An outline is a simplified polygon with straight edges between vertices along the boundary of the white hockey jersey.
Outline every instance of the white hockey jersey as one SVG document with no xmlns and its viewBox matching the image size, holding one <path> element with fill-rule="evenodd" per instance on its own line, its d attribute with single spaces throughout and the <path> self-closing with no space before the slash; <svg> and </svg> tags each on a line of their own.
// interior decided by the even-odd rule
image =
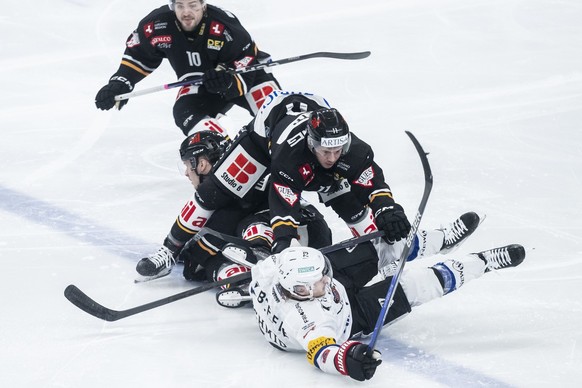
<svg viewBox="0 0 582 388">
<path fill-rule="evenodd" d="M 340 374 L 334 363 L 335 356 L 341 344 L 349 339 L 352 323 L 351 307 L 344 287 L 336 281 L 332 280 L 323 297 L 308 301 L 299 301 L 287 298 L 282 295 L 277 286 L 277 270 L 274 256 L 270 256 L 252 268 L 252 279 L 250 290 L 256 317 L 259 328 L 268 342 L 280 349 L 286 351 L 305 351 L 309 362 L 325 372 Z"/>
</svg>

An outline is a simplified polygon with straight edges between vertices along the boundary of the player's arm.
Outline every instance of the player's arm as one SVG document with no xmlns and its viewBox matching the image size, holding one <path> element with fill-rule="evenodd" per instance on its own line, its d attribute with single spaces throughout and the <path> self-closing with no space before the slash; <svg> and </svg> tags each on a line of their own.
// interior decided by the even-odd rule
<svg viewBox="0 0 582 388">
<path fill-rule="evenodd" d="M 340 345 L 331 337 L 321 336 L 310 340 L 307 344 L 307 359 L 313 365 L 324 372 L 332 374 L 339 374 L 348 376 L 356 380 L 361 381 L 368 380 L 372 378 L 378 365 L 381 365 L 381 353 L 375 350 L 369 356 L 367 353 L 367 345 L 356 341 L 352 341 L 348 340 Z"/>
<path fill-rule="evenodd" d="M 97 108 L 103 110 L 110 110 L 116 103 L 115 96 L 133 91 L 134 85 L 150 74 L 161 64 L 163 57 L 159 55 L 144 34 L 144 22 L 142 21 L 136 30 L 131 33 L 126 42 L 126 47 L 118 69 L 110 78 L 107 84 L 101 88 L 96 96 L 95 101 Z M 118 101 L 118 109 L 121 109 L 129 100 Z"/>
<path fill-rule="evenodd" d="M 224 69 L 240 69 L 257 63 L 258 49 L 248 33 L 243 29 L 231 29 L 232 40 L 226 41 L 219 51 L 218 58 L 219 66 L 215 69 L 208 70 L 203 77 L 203 83 L 207 91 L 214 94 L 220 94 L 226 101 L 246 94 L 252 86 L 256 76 L 256 72 L 233 74 L 226 73 Z"/>
</svg>

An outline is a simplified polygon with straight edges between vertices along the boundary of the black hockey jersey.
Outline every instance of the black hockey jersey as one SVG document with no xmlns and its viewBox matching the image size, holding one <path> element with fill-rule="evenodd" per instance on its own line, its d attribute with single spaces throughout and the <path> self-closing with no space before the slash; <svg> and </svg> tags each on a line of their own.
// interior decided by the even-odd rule
<svg viewBox="0 0 582 388">
<path fill-rule="evenodd" d="M 183 31 L 173 11 L 167 6 L 163 6 L 153 11 L 139 22 L 138 26 L 127 39 L 125 51 L 119 68 L 114 75 L 125 77 L 134 85 L 153 72 L 162 62 L 164 58 L 168 60 L 180 81 L 193 77 L 201 76 L 207 70 L 216 68 L 218 64 L 224 64 L 230 68 L 240 68 L 257 63 L 258 48 L 249 34 L 233 14 L 211 5 L 207 5 L 207 10 L 198 27 L 192 32 Z M 261 71 L 238 74 L 240 85 L 224 98 L 231 99 L 245 94 L 252 85 L 257 75 L 265 71 Z"/>
</svg>

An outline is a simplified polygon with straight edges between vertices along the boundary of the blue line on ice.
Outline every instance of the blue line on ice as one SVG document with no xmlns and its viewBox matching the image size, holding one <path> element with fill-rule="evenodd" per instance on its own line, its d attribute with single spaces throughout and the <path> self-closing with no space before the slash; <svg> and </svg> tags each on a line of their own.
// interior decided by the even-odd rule
<svg viewBox="0 0 582 388">
<path fill-rule="evenodd" d="M 151 244 L 106 227 L 96 225 L 90 220 L 33 197 L 5 187 L 0 186 L 0 209 L 39 224 L 64 232 L 68 236 L 90 245 L 105 249 L 114 254 L 133 260 L 139 257 L 139 250 L 133 250 L 129 247 L 137 247 L 151 246 Z M 492 387 L 510 387 L 507 384 L 469 369 L 440 359 L 420 349 L 384 336 L 380 338 L 377 345 L 378 349 L 382 351 L 385 362 L 391 363 L 416 374 L 423 375 L 429 380 L 448 386 L 479 387 L 485 386 Z"/>
<path fill-rule="evenodd" d="M 64 232 L 67 236 L 91 245 L 102 248 L 112 253 L 135 261 L 143 251 L 145 247 L 150 247 L 154 244 L 140 240 L 104 226 L 96 225 L 94 221 L 75 214 L 51 204 L 14 190 L 0 186 L 0 209 L 26 219 L 32 222 Z"/>
</svg>

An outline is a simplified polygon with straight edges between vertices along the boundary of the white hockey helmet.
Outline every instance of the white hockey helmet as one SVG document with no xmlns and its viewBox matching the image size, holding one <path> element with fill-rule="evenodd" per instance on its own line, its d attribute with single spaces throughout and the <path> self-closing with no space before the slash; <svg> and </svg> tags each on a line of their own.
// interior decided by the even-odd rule
<svg viewBox="0 0 582 388">
<path fill-rule="evenodd" d="M 291 294 L 294 299 L 303 300 L 308 300 L 313 299 L 314 284 L 319 281 L 325 276 L 332 277 L 332 273 L 331 266 L 328 259 L 319 251 L 313 248 L 307 247 L 289 247 L 282 251 L 278 259 L 278 280 L 281 287 Z"/>
</svg>

